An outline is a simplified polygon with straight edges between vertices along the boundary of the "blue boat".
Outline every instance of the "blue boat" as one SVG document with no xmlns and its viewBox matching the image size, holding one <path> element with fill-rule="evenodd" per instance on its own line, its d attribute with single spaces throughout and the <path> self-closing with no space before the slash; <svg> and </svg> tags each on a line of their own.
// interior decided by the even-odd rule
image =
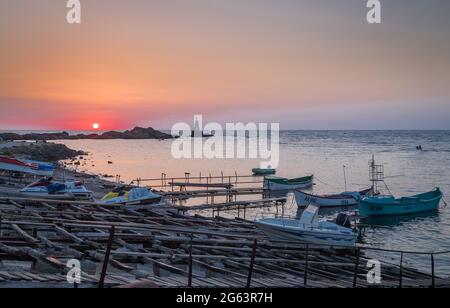
<svg viewBox="0 0 450 308">
<path fill-rule="evenodd" d="M 374 196 L 362 198 L 359 202 L 359 210 L 361 217 L 373 217 L 388 216 L 409 214 L 425 212 L 435 210 L 437 210 L 444 195 L 438 187 L 434 190 L 429 192 L 416 195 L 409 197 L 396 198 L 392 196 Z"/>
</svg>

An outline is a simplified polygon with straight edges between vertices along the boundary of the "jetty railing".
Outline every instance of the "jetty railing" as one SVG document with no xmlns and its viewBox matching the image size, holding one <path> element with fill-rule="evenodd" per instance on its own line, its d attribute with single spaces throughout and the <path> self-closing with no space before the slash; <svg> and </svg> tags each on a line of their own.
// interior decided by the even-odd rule
<svg viewBox="0 0 450 308">
<path fill-rule="evenodd" d="M 361 260 L 365 252 L 373 251 L 400 254 L 400 262 L 398 265 L 398 288 L 402 288 L 405 268 L 404 264 L 404 255 L 408 254 L 413 255 L 429 255 L 431 260 L 430 269 L 431 275 L 427 275 L 421 272 L 421 277 L 429 276 L 430 282 L 429 288 L 436 288 L 435 255 L 441 255 L 450 254 L 450 251 L 430 252 L 393 250 L 371 247 L 360 246 L 352 248 L 345 246 L 333 246 L 307 243 L 303 243 L 304 260 L 283 260 L 284 263 L 291 263 L 304 264 L 303 275 L 303 287 L 309 287 L 308 283 L 311 275 L 310 272 L 312 269 L 310 259 L 311 253 L 323 250 L 329 252 L 333 250 L 351 252 L 355 256 L 354 267 L 351 286 L 352 288 L 371 286 L 371 282 L 362 283 L 358 277 L 364 274 L 360 272 Z M 279 264 L 280 260 L 258 259 L 258 240 L 255 238 L 251 247 L 251 254 L 249 261 L 248 274 L 245 287 L 251 288 L 254 275 L 255 266 L 260 263 L 268 264 L 272 263 Z M 196 247 L 194 240 L 195 232 L 190 232 L 188 253 L 188 283 L 187 287 L 193 288 L 193 268 L 194 258 L 193 251 Z M 99 283 L 100 287 L 104 287 L 104 280 L 111 250 L 112 239 L 115 231 L 114 226 L 111 226 L 109 240 L 106 249 L 105 260 L 103 265 L 103 269 Z M 286 246 L 292 245 L 291 251 L 295 251 L 295 247 L 299 245 L 299 242 L 275 240 L 272 240 L 273 244 L 281 243 Z M 225 257 L 229 260 L 237 260 L 242 261 L 243 258 Z M 198 259 L 204 259 L 208 257 L 199 255 Z M 446 286 L 450 286 L 450 280 L 448 280 Z M 391 268 L 393 264 L 386 262 Z M 372 286 L 376 287 L 377 283 L 372 283 Z M 318 286 L 314 282 L 312 286 Z M 417 271 L 409 269 L 410 272 Z"/>
<path fill-rule="evenodd" d="M 216 176 L 210 175 L 204 175 L 201 173 L 197 176 L 191 176 L 192 173 L 186 172 L 184 176 L 173 177 L 169 177 L 163 172 L 159 178 L 139 178 L 132 180 L 130 184 L 133 184 L 139 186 L 145 184 L 155 189 L 158 188 L 168 188 L 181 187 L 188 184 L 203 184 L 205 187 L 212 186 L 219 184 L 226 185 L 232 185 L 234 186 L 248 184 L 261 184 L 264 177 L 252 175 L 240 175 L 236 172 L 231 175 L 227 175 L 221 172 L 221 175 Z"/>
<path fill-rule="evenodd" d="M 101 268 L 101 274 L 83 274 L 83 283 L 93 282 L 97 287 L 107 287 L 145 281 L 164 287 L 203 287 L 207 286 L 254 287 L 434 287 L 450 286 L 450 279 L 440 265 L 448 266 L 450 251 L 430 252 L 385 249 L 365 246 L 349 247 L 318 245 L 269 238 L 253 224 L 247 221 L 222 218 L 211 219 L 199 216 L 184 216 L 172 211 L 167 211 L 146 207 L 135 209 L 125 206 L 105 206 L 86 202 L 0 198 L 0 259 L 28 263 L 42 262 L 58 270 L 61 274 L 56 279 L 65 285 L 67 270 L 63 261 L 73 258 L 88 261 L 90 270 Z M 51 278 L 45 271 L 40 277 L 38 272 L 31 272 L 32 264 L 29 272 L 0 271 L 0 285 L 8 281 L 21 280 L 45 281 Z M 382 266 L 381 271 L 382 285 L 372 284 L 366 279 L 370 269 L 366 267 L 373 259 L 378 259 Z M 146 267 L 150 267 L 143 278 L 142 269 Z M 420 266 L 416 269 L 411 265 L 417 262 Z M 135 276 L 138 265 L 140 278 Z M 170 274 L 161 273 L 161 269 Z"/>
</svg>

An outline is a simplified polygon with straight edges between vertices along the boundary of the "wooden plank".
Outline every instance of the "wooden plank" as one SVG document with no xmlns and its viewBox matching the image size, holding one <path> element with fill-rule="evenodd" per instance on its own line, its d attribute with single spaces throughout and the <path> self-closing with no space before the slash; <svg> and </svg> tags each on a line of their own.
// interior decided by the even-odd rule
<svg viewBox="0 0 450 308">
<path fill-rule="evenodd" d="M 39 240 L 33 237 L 23 230 L 16 224 L 10 224 L 13 230 L 15 231 L 21 236 L 28 242 L 32 244 L 35 244 L 39 242 Z"/>
<path fill-rule="evenodd" d="M 14 275 L 13 274 L 13 273 L 2 271 L 0 271 L 0 277 L 2 277 L 6 280 L 8 281 L 11 280 L 18 280 L 18 277 Z"/>
<path fill-rule="evenodd" d="M 47 282 L 48 280 L 44 278 L 37 275 L 31 274 L 33 273 L 25 272 L 17 272 L 16 275 L 19 276 L 23 277 L 25 280 L 41 282 Z"/>
<path fill-rule="evenodd" d="M 198 187 L 203 188 L 201 187 L 223 188 L 229 189 L 231 188 L 235 185 L 231 184 L 225 183 L 195 183 L 177 182 L 169 182 L 170 187 L 171 186 L 186 187 Z"/>
</svg>

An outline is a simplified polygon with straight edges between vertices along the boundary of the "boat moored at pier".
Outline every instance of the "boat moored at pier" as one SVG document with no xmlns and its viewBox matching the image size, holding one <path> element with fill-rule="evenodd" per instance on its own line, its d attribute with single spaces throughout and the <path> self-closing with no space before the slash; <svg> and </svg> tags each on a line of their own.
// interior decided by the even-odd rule
<svg viewBox="0 0 450 308">
<path fill-rule="evenodd" d="M 299 207 L 305 207 L 310 204 L 314 204 L 323 207 L 330 207 L 353 206 L 357 206 L 359 203 L 359 199 L 368 195 L 372 190 L 370 189 L 357 192 L 344 192 L 339 194 L 323 195 L 318 195 L 310 194 L 300 190 L 296 190 L 294 191 L 296 202 Z"/>
<path fill-rule="evenodd" d="M 303 242 L 313 244 L 334 246 L 351 247 L 355 245 L 357 238 L 357 233 L 346 224 L 349 221 L 345 219 L 341 219 L 342 225 L 329 221 L 319 221 L 319 207 L 311 204 L 303 213 L 300 220 L 279 218 L 272 218 L 257 220 L 255 224 L 269 236 L 275 238 L 294 240 L 299 240 Z"/>
<path fill-rule="evenodd" d="M 313 185 L 314 176 L 312 175 L 291 179 L 273 176 L 266 176 L 264 179 L 264 184 L 263 186 L 265 190 L 274 191 L 278 190 L 281 191 L 287 191 L 299 189 L 304 189 L 312 187 Z"/>
<path fill-rule="evenodd" d="M 435 190 L 428 192 L 407 197 L 396 198 L 393 196 L 375 196 L 362 198 L 359 203 L 359 210 L 361 217 L 375 217 L 411 214 L 437 210 L 444 195 L 438 187 Z"/>
</svg>

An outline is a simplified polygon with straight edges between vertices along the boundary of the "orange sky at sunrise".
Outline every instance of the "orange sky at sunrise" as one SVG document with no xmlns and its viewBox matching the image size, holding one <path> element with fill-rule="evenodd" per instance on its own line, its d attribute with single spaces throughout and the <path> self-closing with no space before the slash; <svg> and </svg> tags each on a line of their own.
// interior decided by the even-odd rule
<svg viewBox="0 0 450 308">
<path fill-rule="evenodd" d="M 450 128 L 447 120 L 450 115 L 450 23 L 441 10 L 450 8 L 448 2 L 436 0 L 426 2 L 397 0 L 384 6 L 383 24 L 375 26 L 365 23 L 365 1 L 348 0 L 338 4 L 330 1 L 218 0 L 122 1 L 110 0 L 82 1 L 82 25 L 68 25 L 65 20 L 66 11 L 65 1 L 49 0 L 8 0 L 0 2 L 0 129 L 91 129 L 93 122 L 101 123 L 101 129 L 125 129 L 138 125 L 169 129 L 175 120 L 192 121 L 193 113 L 203 113 L 210 121 L 262 121 L 281 122 L 284 128 L 378 128 Z M 368 110 L 375 115 L 389 114 L 384 122 L 367 121 Z M 426 117 L 425 123 L 415 123 L 421 117 Z"/>
</svg>

